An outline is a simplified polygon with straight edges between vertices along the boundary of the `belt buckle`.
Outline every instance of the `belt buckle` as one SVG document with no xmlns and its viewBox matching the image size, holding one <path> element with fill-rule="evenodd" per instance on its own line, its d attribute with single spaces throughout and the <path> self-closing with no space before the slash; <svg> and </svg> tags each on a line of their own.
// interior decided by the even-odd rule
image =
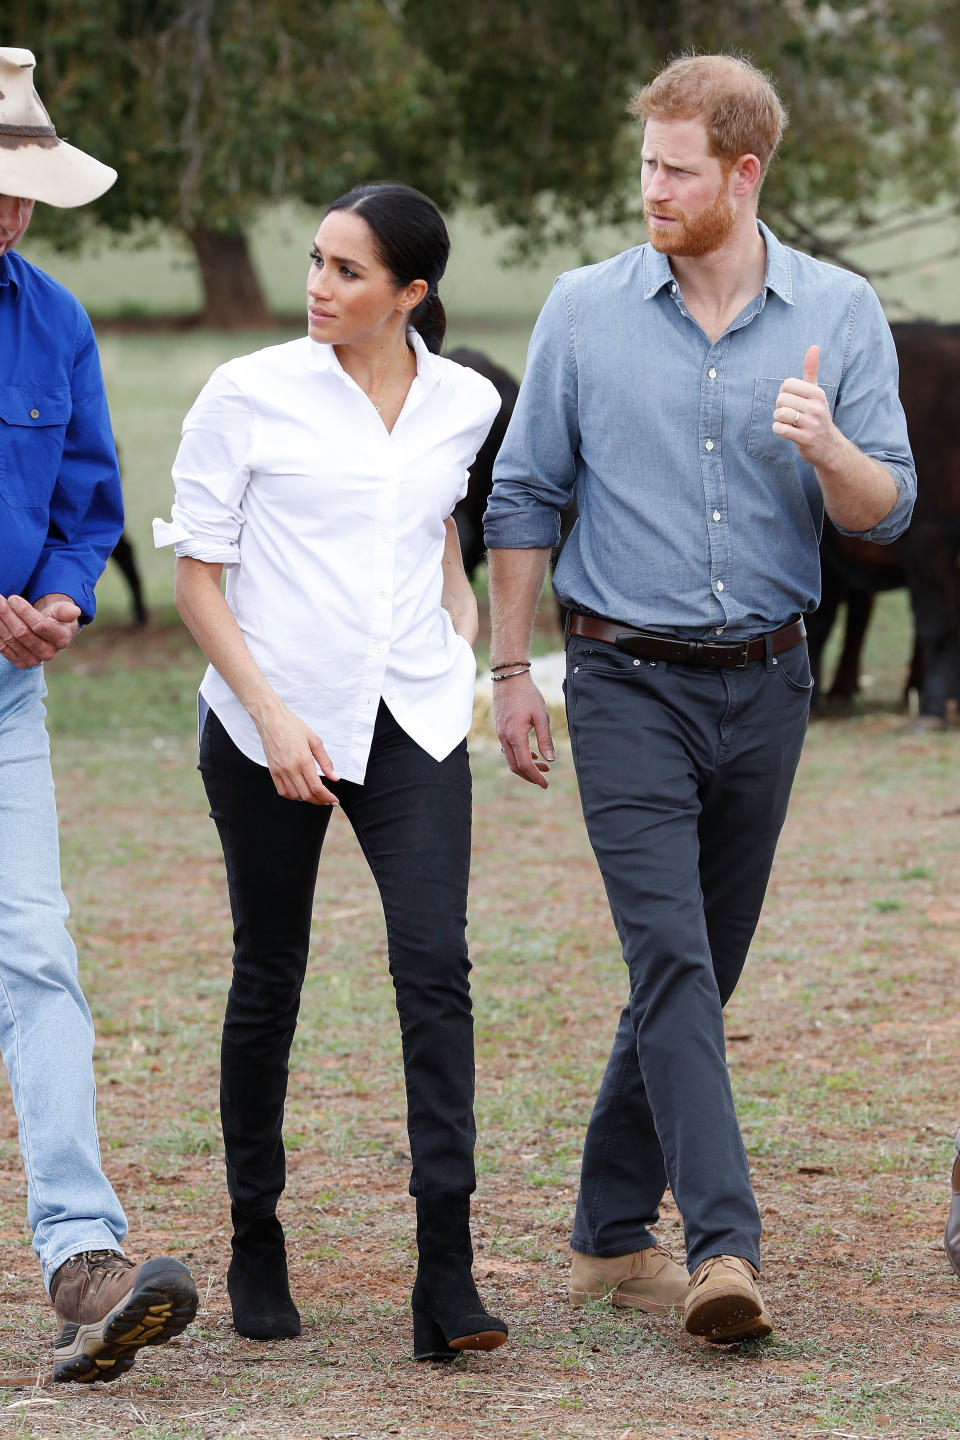
<svg viewBox="0 0 960 1440">
<path fill-rule="evenodd" d="M 742 641 L 739 646 L 741 657 L 731 668 L 744 668 L 750 663 L 749 656 L 749 641 Z"/>
</svg>

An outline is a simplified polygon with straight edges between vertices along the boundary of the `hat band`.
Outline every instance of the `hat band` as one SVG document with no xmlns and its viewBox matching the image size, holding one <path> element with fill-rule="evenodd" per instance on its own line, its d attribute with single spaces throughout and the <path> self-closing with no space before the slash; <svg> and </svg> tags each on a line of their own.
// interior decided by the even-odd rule
<svg viewBox="0 0 960 1440">
<path fill-rule="evenodd" d="M 56 131 L 54 125 L 42 126 L 19 126 L 0 123 L 0 134 L 28 138 L 43 138 L 56 137 Z"/>
</svg>

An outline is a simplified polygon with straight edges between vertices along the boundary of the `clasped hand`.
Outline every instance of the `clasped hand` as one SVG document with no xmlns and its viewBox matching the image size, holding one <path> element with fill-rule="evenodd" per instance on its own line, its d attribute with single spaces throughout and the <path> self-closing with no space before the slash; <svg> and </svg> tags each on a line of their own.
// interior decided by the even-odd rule
<svg viewBox="0 0 960 1440">
<path fill-rule="evenodd" d="M 38 598 L 33 605 L 20 595 L 0 596 L 0 654 L 18 668 L 27 669 L 51 660 L 58 652 L 68 646 L 78 631 L 81 610 L 69 597 L 63 594 L 51 594 Z"/>
</svg>

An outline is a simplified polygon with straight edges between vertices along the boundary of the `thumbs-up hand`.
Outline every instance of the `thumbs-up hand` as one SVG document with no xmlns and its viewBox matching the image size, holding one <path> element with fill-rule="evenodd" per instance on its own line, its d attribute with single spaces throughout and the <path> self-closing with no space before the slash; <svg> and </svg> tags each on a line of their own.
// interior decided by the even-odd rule
<svg viewBox="0 0 960 1440">
<path fill-rule="evenodd" d="M 825 463 L 835 442 L 836 432 L 825 394 L 817 383 L 820 352 L 817 344 L 808 347 L 803 359 L 801 377 L 789 377 L 782 382 L 773 413 L 772 428 L 775 433 L 794 442 L 803 459 L 814 465 Z"/>
</svg>

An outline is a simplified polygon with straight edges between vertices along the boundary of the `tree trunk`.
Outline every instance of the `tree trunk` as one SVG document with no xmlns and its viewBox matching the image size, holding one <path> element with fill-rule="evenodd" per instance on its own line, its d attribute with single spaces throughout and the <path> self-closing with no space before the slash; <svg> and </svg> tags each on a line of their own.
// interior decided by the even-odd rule
<svg viewBox="0 0 960 1440">
<path fill-rule="evenodd" d="M 204 289 L 204 310 L 200 322 L 208 327 L 226 329 L 263 327 L 270 324 L 271 318 L 250 254 L 245 235 L 199 227 L 187 233 L 194 249 Z"/>
</svg>

